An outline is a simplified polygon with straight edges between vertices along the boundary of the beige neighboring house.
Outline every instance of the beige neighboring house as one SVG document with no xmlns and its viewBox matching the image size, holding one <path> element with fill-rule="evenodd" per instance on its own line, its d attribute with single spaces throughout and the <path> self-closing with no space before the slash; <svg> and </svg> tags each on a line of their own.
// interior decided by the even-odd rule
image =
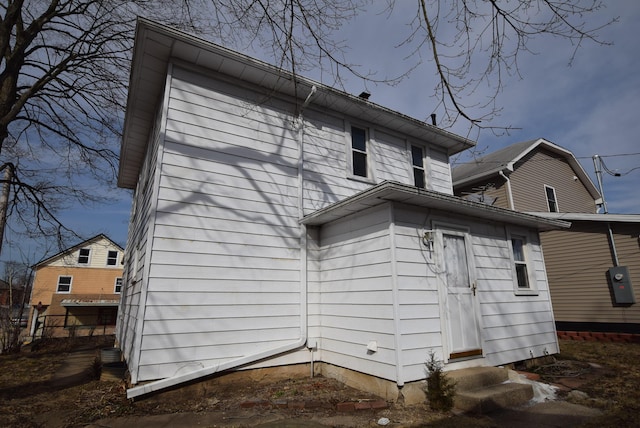
<svg viewBox="0 0 640 428">
<path fill-rule="evenodd" d="M 514 144 L 453 169 L 452 174 L 455 195 L 496 206 L 572 222 L 569 229 L 540 232 L 557 329 L 561 331 L 607 332 L 640 334 L 640 308 L 635 302 L 640 292 L 640 214 L 598 214 L 598 208 L 602 201 L 599 192 L 571 152 L 544 139 L 539 139 Z"/>
<path fill-rule="evenodd" d="M 124 250 L 105 235 L 101 234 L 41 261 L 34 266 L 35 274 L 30 302 L 31 308 L 29 323 L 30 335 L 35 338 L 45 335 L 58 336 L 100 334 L 113 334 L 116 321 L 122 283 L 122 261 Z"/>
</svg>

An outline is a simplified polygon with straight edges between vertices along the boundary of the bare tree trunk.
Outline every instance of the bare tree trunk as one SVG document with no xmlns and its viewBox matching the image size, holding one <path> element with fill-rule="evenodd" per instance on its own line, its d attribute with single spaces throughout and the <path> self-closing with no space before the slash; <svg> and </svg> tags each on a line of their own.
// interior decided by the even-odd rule
<svg viewBox="0 0 640 428">
<path fill-rule="evenodd" d="M 3 166 L 5 171 L 4 174 L 2 189 L 2 193 L 0 195 L 0 256 L 2 252 L 2 247 L 4 240 L 4 233 L 6 222 L 9 198 L 11 182 L 13 178 L 13 171 L 14 167 L 12 163 L 8 163 Z"/>
</svg>

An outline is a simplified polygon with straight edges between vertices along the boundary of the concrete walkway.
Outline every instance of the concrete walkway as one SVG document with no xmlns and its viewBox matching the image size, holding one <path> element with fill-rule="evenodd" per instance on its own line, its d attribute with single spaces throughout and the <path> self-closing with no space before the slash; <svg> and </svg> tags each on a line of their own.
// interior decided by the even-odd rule
<svg viewBox="0 0 640 428">
<path fill-rule="evenodd" d="M 67 357 L 61 366 L 52 377 L 51 382 L 52 386 L 60 389 L 85 383 L 95 377 L 94 368 L 94 362 L 97 355 L 95 349 L 80 349 L 69 353 Z"/>
</svg>

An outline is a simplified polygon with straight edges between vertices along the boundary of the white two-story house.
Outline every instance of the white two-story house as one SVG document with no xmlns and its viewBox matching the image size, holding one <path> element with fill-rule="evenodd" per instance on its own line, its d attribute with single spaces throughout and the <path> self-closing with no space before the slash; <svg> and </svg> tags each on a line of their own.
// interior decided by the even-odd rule
<svg viewBox="0 0 640 428">
<path fill-rule="evenodd" d="M 472 141 L 375 104 L 175 30 L 142 19 L 137 29 L 119 173 L 119 186 L 134 190 L 117 338 L 134 384 L 127 394 L 134 397 L 228 370 L 315 363 L 315 369 L 369 376 L 384 384 L 386 398 L 396 398 L 406 387 L 425 378 L 424 364 L 431 351 L 450 368 L 502 364 L 558 352 L 558 345 L 538 231 L 562 227 L 568 224 L 453 197 L 449 157 L 474 145 Z"/>
</svg>

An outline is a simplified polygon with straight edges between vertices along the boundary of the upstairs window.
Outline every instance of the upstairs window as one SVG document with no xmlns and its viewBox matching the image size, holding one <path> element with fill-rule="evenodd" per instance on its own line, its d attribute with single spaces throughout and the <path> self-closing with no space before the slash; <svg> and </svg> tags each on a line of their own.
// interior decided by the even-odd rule
<svg viewBox="0 0 640 428">
<path fill-rule="evenodd" d="M 117 264 L 118 255 L 118 251 L 108 251 L 107 260 L 107 265 L 110 266 L 116 266 Z"/>
<path fill-rule="evenodd" d="M 527 259 L 526 261 L 525 250 L 526 240 L 523 236 L 512 235 L 511 239 L 516 276 L 517 286 L 518 289 L 528 289 L 530 288 L 528 276 Z"/>
<path fill-rule="evenodd" d="M 122 279 L 121 277 L 117 277 L 115 281 L 114 294 L 120 294 L 122 289 Z"/>
<path fill-rule="evenodd" d="M 425 188 L 425 178 L 424 157 L 424 153 L 422 147 L 412 145 L 411 148 L 412 161 L 412 165 L 414 180 L 414 186 L 421 188 Z"/>
<path fill-rule="evenodd" d="M 70 276 L 60 276 L 58 279 L 57 287 L 56 292 L 59 293 L 70 293 L 72 281 L 72 277 Z"/>
<path fill-rule="evenodd" d="M 367 147 L 367 134 L 365 129 L 355 127 L 351 127 L 352 153 L 352 172 L 354 176 L 364 177 L 368 177 Z"/>
<path fill-rule="evenodd" d="M 545 184 L 545 189 L 546 197 L 548 205 L 549 212 L 559 212 L 556 195 L 555 189 L 553 187 L 547 186 Z"/>
<path fill-rule="evenodd" d="M 89 264 L 90 253 L 90 249 L 88 248 L 83 248 L 79 250 L 78 260 L 78 264 L 82 264 L 85 265 Z"/>
</svg>

